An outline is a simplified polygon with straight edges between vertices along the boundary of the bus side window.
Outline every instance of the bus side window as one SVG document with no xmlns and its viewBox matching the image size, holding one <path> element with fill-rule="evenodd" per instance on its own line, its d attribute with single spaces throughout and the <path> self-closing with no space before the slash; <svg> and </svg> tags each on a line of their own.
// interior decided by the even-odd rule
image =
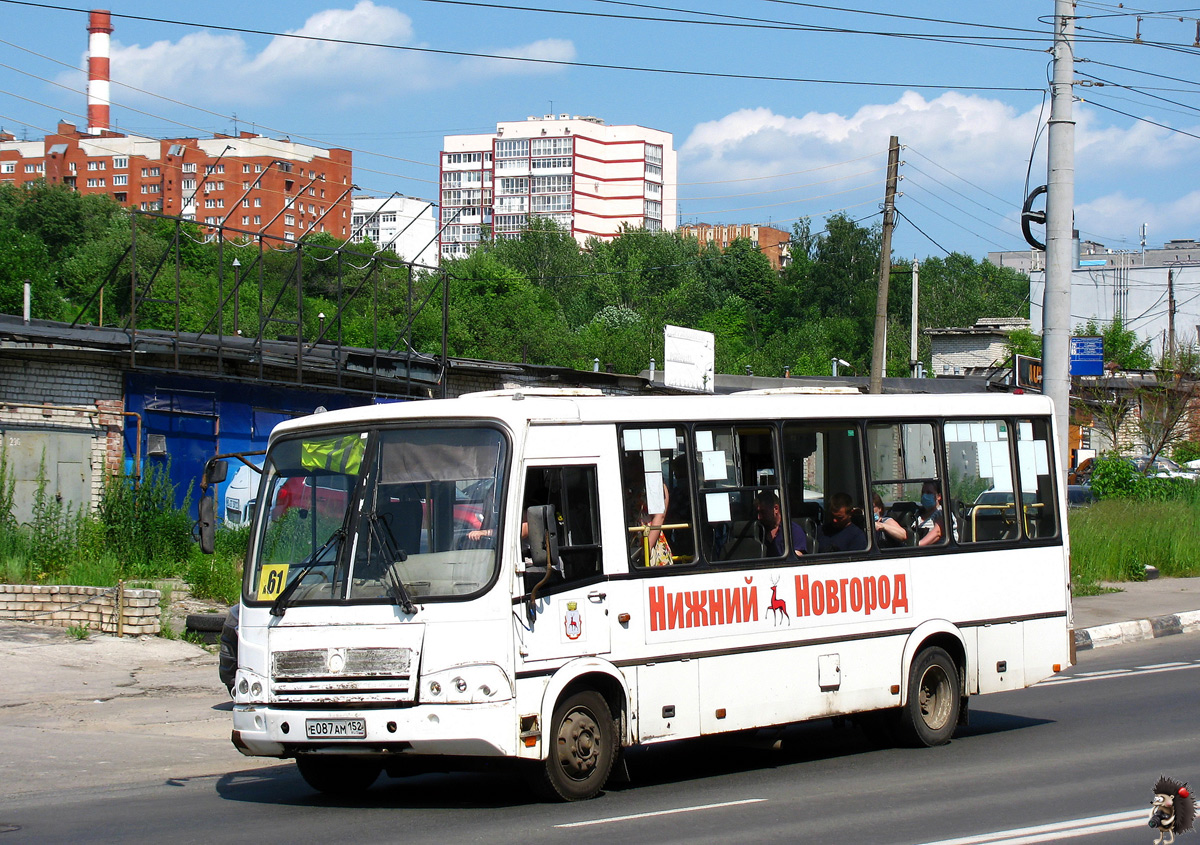
<svg viewBox="0 0 1200 845">
<path fill-rule="evenodd" d="M 928 423 L 902 423 L 870 422 L 867 427 L 867 445 L 868 465 L 872 493 L 880 497 L 884 513 L 896 520 L 905 528 L 906 535 L 901 545 L 941 545 L 949 542 L 950 536 L 961 529 L 956 511 L 945 499 L 937 461 L 934 426 Z M 894 546 L 892 542 L 880 542 L 877 531 L 876 540 L 885 550 Z"/>
<path fill-rule="evenodd" d="M 961 543 L 976 543 L 1018 539 L 1018 502 L 1032 501 L 1033 493 L 1015 490 L 1012 463 L 1012 438 L 1007 420 L 949 420 L 943 426 L 946 455 L 950 507 L 958 522 L 957 540 Z"/>
<path fill-rule="evenodd" d="M 806 554 L 863 551 L 869 546 L 867 523 L 870 517 L 870 503 L 865 497 L 862 482 L 861 436 L 857 424 L 849 422 L 835 425 L 789 424 L 784 426 L 783 454 L 786 471 L 785 522 L 795 535 L 804 534 L 804 538 L 792 541 L 797 549 L 804 543 Z"/>
<path fill-rule="evenodd" d="M 532 467 L 527 472 L 523 515 L 529 507 L 539 505 L 553 505 L 559 526 L 558 541 L 563 570 L 561 574 L 553 574 L 547 586 L 588 578 L 601 573 L 599 513 L 595 465 Z M 522 525 L 522 539 L 524 543 L 526 531 Z M 543 570 L 533 582 L 539 581 Z"/>
<path fill-rule="evenodd" d="M 676 426 L 622 428 L 620 435 L 622 486 L 624 497 L 624 516 L 630 564 L 635 567 L 665 566 L 689 563 L 694 559 L 695 545 L 692 506 L 691 476 L 688 470 L 685 429 Z"/>
<path fill-rule="evenodd" d="M 1016 426 L 1016 439 L 1020 488 L 1022 492 L 1021 523 L 1023 534 L 1030 539 L 1056 538 L 1059 534 L 1053 458 L 1054 453 L 1049 424 L 1046 419 L 1018 419 Z"/>
<path fill-rule="evenodd" d="M 775 427 L 760 425 L 698 427 L 695 432 L 696 458 L 695 466 L 701 497 L 701 538 L 706 558 L 712 562 L 778 558 L 790 554 L 780 496 L 779 475 L 776 468 Z"/>
</svg>

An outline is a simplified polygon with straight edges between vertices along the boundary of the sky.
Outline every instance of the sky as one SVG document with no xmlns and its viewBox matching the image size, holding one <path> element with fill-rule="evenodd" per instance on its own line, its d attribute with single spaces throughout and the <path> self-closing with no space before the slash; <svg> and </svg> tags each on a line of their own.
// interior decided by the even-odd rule
<svg viewBox="0 0 1200 845">
<path fill-rule="evenodd" d="M 113 128 L 152 137 L 208 136 L 245 130 L 354 152 L 355 180 L 366 194 L 437 198 L 438 156 L 444 135 L 494 131 L 497 122 L 550 114 L 595 115 L 610 124 L 639 124 L 672 133 L 678 154 L 679 222 L 760 223 L 787 229 L 803 218 L 818 232 L 828 214 L 841 212 L 867 226 L 881 221 L 889 135 L 902 143 L 894 254 L 902 258 L 1026 248 L 1018 220 L 1026 192 L 1044 183 L 1053 0 L 976 3 L 866 0 L 840 6 L 777 0 L 644 0 L 523 0 L 517 3 L 454 0 L 293 0 L 289 2 L 111 0 Z M 1200 134 L 1200 8 L 1140 8 L 1080 0 L 1076 51 L 1076 226 L 1084 237 L 1116 250 L 1139 250 L 1143 224 L 1149 246 L 1200 235 Z M 62 120 L 86 126 L 87 6 L 0 0 L 0 127 L 22 138 L 39 139 Z"/>
</svg>

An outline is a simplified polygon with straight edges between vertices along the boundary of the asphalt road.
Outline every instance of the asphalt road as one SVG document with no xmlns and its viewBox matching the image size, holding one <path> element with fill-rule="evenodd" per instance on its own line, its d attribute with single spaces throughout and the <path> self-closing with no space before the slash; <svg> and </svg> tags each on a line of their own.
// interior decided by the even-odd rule
<svg viewBox="0 0 1200 845">
<path fill-rule="evenodd" d="M 335 801 L 312 793 L 289 764 L 261 766 L 233 755 L 225 774 L 150 779 L 139 769 L 126 784 L 112 771 L 95 786 L 86 777 L 0 799 L 0 824 L 20 827 L 0 835 L 0 845 L 19 842 L 275 843 L 321 841 L 390 842 L 848 842 L 884 845 L 1057 842 L 1072 836 L 1081 844 L 1154 842 L 1147 824 L 1153 781 L 1162 773 L 1200 785 L 1200 720 L 1196 719 L 1200 672 L 1200 635 L 1181 635 L 1085 653 L 1070 673 L 1033 689 L 973 699 L 971 723 L 949 745 L 934 749 L 872 749 L 855 730 L 820 721 L 749 742 L 724 740 L 672 744 L 631 754 L 632 784 L 611 788 L 594 801 L 567 805 L 535 804 L 512 772 L 439 775 L 380 781 L 359 801 Z"/>
</svg>

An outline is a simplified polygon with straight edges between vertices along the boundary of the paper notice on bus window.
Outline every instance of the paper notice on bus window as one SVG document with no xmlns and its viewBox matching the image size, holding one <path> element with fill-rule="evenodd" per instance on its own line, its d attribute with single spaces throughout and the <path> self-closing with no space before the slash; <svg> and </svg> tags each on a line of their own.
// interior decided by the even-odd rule
<svg viewBox="0 0 1200 845">
<path fill-rule="evenodd" d="M 665 513 L 666 508 L 663 483 L 661 475 L 658 471 L 651 473 L 645 473 L 647 514 Z"/>
<path fill-rule="evenodd" d="M 702 453 L 702 463 L 705 481 L 719 480 L 723 480 L 727 479 L 727 473 L 725 452 L 722 450 L 708 451 Z"/>
<path fill-rule="evenodd" d="M 706 496 L 706 507 L 709 522 L 727 522 L 731 521 L 730 503 L 730 496 L 726 493 L 708 493 Z"/>
<path fill-rule="evenodd" d="M 1021 488 L 1023 492 L 1037 492 L 1037 472 L 1036 441 L 1020 441 L 1018 445 L 1018 455 L 1021 480 Z"/>
<path fill-rule="evenodd" d="M 1033 440 L 1036 471 L 1040 475 L 1045 475 L 1049 474 L 1048 446 L 1047 441 L 1041 440 Z"/>
<path fill-rule="evenodd" d="M 999 438 L 998 429 L 996 423 L 984 423 L 984 430 L 985 440 L 989 442 L 996 442 Z"/>
<path fill-rule="evenodd" d="M 647 449 L 642 452 L 643 458 L 643 468 L 646 473 L 657 473 L 661 472 L 661 460 L 659 451 L 656 449 Z"/>
<path fill-rule="evenodd" d="M 290 564 L 283 564 L 266 564 L 261 567 L 259 586 L 257 594 L 257 601 L 272 601 L 281 593 L 287 582 L 287 576 Z"/>
<path fill-rule="evenodd" d="M 669 428 L 658 429 L 658 438 L 659 448 L 663 449 L 674 450 L 676 443 L 675 429 Z"/>
<path fill-rule="evenodd" d="M 974 442 L 981 443 L 985 442 L 984 428 L 982 423 L 970 423 L 971 438 Z"/>
<path fill-rule="evenodd" d="M 987 443 L 990 448 L 990 460 L 992 464 L 994 476 L 994 489 L 1008 491 L 1013 490 L 1008 445 L 1006 441 Z"/>
<path fill-rule="evenodd" d="M 1034 440 L 1032 422 L 1025 422 L 1019 422 L 1019 440 Z"/>
<path fill-rule="evenodd" d="M 696 442 L 696 448 L 698 452 L 709 452 L 713 451 L 713 433 L 709 430 L 697 430 L 695 434 Z"/>
<path fill-rule="evenodd" d="M 628 429 L 623 432 L 623 442 L 625 451 L 637 451 L 641 449 L 641 431 L 633 429 Z"/>
</svg>

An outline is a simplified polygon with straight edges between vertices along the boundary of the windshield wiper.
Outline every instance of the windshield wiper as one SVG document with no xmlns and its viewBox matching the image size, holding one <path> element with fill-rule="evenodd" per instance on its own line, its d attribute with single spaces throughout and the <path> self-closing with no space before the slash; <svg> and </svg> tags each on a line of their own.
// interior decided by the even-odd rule
<svg viewBox="0 0 1200 845">
<path fill-rule="evenodd" d="M 368 516 L 372 538 L 379 546 L 391 563 L 388 563 L 382 574 L 381 580 L 390 597 L 397 603 L 406 614 L 415 614 L 417 609 L 394 564 L 406 561 L 408 555 L 405 549 L 400 548 L 386 521 L 379 517 L 375 511 Z"/>
<path fill-rule="evenodd" d="M 340 543 L 346 537 L 346 531 L 344 527 L 335 531 L 320 548 L 314 551 L 296 577 L 290 580 L 271 605 L 270 614 L 276 617 L 283 617 L 287 609 L 289 600 L 305 577 L 322 559 L 328 550 Z"/>
</svg>

